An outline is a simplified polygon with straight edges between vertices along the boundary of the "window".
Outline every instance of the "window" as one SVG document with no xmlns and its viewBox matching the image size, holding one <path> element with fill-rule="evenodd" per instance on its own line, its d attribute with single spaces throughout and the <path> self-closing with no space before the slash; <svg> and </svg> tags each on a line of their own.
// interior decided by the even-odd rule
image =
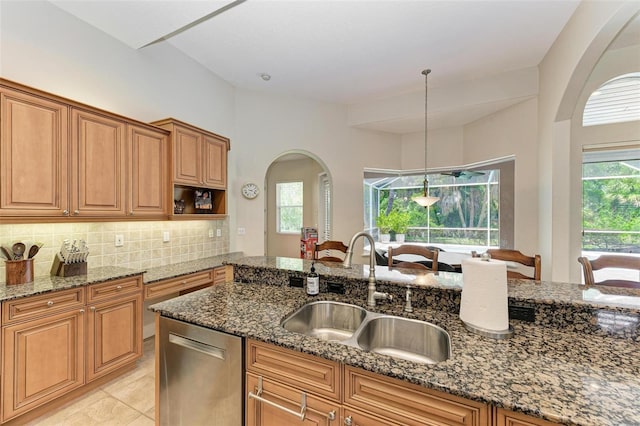
<svg viewBox="0 0 640 426">
<path fill-rule="evenodd" d="M 277 219 L 276 229 L 278 233 L 299 233 L 303 225 L 303 182 L 298 182 L 276 183 L 276 197 Z"/>
<path fill-rule="evenodd" d="M 640 147 L 631 147 L 627 149 L 605 150 L 585 150 L 583 154 L 583 167 L 582 188 L 583 200 L 582 213 L 583 219 L 582 230 L 582 249 L 588 257 L 595 257 L 601 252 L 640 253 Z"/>
<path fill-rule="evenodd" d="M 585 106 L 583 117 L 583 126 L 590 126 L 603 124 L 624 122 L 640 120 L 640 72 L 636 72 L 619 76 L 608 81 L 591 94 Z"/>
<path fill-rule="evenodd" d="M 442 245 L 462 246 L 467 250 L 481 249 L 489 247 L 513 247 L 513 185 L 505 185 L 501 191 L 501 180 L 513 180 L 514 161 L 510 160 L 489 166 L 485 169 L 470 171 L 445 171 L 428 175 L 429 185 L 429 195 L 439 197 L 439 201 L 427 210 L 411 200 L 413 196 L 422 193 L 424 174 L 416 172 L 384 171 L 365 171 L 364 188 L 364 214 L 365 230 L 380 239 L 380 229 L 378 225 L 378 218 L 394 210 L 409 213 L 409 225 L 405 233 L 405 242 Z"/>
</svg>

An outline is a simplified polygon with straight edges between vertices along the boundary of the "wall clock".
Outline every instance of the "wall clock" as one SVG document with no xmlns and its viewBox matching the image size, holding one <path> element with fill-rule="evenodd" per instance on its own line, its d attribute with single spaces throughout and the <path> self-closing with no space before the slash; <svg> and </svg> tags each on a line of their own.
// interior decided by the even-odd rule
<svg viewBox="0 0 640 426">
<path fill-rule="evenodd" d="M 243 196 L 248 199 L 253 199 L 257 197 L 259 193 L 259 189 L 257 185 L 253 183 L 247 183 L 242 186 L 242 187 L 241 191 Z"/>
</svg>

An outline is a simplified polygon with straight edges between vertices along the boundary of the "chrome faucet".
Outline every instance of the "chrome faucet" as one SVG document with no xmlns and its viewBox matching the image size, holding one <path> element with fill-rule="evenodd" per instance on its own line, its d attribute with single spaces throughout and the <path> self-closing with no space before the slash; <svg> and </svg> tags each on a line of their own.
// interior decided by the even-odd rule
<svg viewBox="0 0 640 426">
<path fill-rule="evenodd" d="M 392 300 L 392 295 L 382 292 L 376 291 L 375 265 L 376 265 L 375 252 L 375 242 L 372 236 L 368 233 L 362 231 L 355 234 L 351 239 L 342 265 L 346 268 L 350 268 L 351 266 L 354 245 L 357 239 L 361 236 L 367 238 L 370 244 L 369 278 L 368 279 L 368 290 L 367 305 L 370 307 L 376 307 L 376 299 L 383 299 Z"/>
</svg>

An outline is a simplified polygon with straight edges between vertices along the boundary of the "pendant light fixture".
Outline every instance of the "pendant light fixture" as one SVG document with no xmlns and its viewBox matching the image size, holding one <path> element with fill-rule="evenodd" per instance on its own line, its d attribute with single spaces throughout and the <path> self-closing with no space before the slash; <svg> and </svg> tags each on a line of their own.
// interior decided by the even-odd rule
<svg viewBox="0 0 640 426">
<path fill-rule="evenodd" d="M 424 146 L 424 172 L 423 191 L 422 195 L 412 197 L 412 200 L 424 207 L 427 208 L 437 202 L 440 198 L 436 197 L 432 197 L 428 196 L 427 164 L 427 145 L 428 121 L 427 117 L 428 107 L 428 75 L 431 71 L 430 69 L 422 70 L 422 73 L 425 77 L 425 111 Z"/>
</svg>

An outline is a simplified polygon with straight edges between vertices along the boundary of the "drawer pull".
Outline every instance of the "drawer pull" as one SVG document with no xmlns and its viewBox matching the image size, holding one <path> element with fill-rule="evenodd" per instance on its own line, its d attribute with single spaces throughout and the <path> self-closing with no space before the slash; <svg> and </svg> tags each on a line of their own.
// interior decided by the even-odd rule
<svg viewBox="0 0 640 426">
<path fill-rule="evenodd" d="M 53 306 L 54 304 L 54 302 L 50 300 L 47 302 L 47 306 Z"/>
<path fill-rule="evenodd" d="M 187 284 L 187 281 L 185 280 L 181 282 L 183 283 L 182 284 L 183 286 Z"/>
<path fill-rule="evenodd" d="M 91 306 L 90 309 L 91 311 L 95 311 L 96 309 L 96 307 L 95 306 Z"/>
<path fill-rule="evenodd" d="M 262 387 L 263 383 L 262 380 L 262 376 L 258 376 L 258 387 L 255 393 L 249 392 L 247 397 L 255 399 L 261 402 L 288 413 L 298 418 L 302 421 L 305 419 L 307 406 L 306 405 L 306 395 L 303 391 L 301 394 L 301 408 L 299 413 L 295 411 L 268 400 L 261 396 L 263 391 Z M 335 418 L 335 412 L 333 412 L 334 416 Z"/>
<path fill-rule="evenodd" d="M 120 285 L 116 286 L 117 291 L 118 290 L 121 290 L 123 288 L 121 287 L 123 286 Z"/>
<path fill-rule="evenodd" d="M 79 311 L 82 315 L 85 311 L 85 309 L 80 309 Z"/>
<path fill-rule="evenodd" d="M 349 416 L 344 419 L 344 425 L 349 426 L 353 425 L 352 424 L 352 418 L 353 417 Z"/>
</svg>

